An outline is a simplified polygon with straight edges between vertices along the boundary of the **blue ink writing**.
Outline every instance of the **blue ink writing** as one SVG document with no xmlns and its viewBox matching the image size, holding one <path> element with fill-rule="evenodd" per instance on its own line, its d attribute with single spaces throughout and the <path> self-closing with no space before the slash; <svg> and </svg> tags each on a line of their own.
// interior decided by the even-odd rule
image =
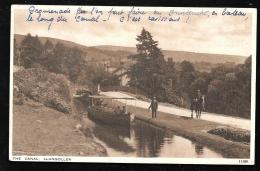
<svg viewBox="0 0 260 171">
<path fill-rule="evenodd" d="M 29 8 L 29 12 L 30 14 L 37 13 L 42 13 L 57 14 L 61 14 L 70 13 L 70 9 L 69 8 L 65 9 L 54 10 L 52 9 L 39 9 L 34 6 L 30 6 Z"/>
<path fill-rule="evenodd" d="M 48 29 L 49 31 L 50 29 L 50 28 L 54 20 L 54 18 L 53 17 L 49 18 L 42 17 L 41 14 L 42 13 L 40 13 L 37 18 L 37 21 L 40 22 L 49 22 Z"/>
<path fill-rule="evenodd" d="M 241 11 L 239 11 L 236 9 L 232 11 L 230 11 L 226 8 L 225 8 L 222 13 L 223 16 L 244 16 L 247 14 L 245 12 Z"/>
<path fill-rule="evenodd" d="M 65 17 L 61 15 L 62 16 L 58 16 L 57 21 L 58 22 L 67 22 L 67 18 L 65 18 Z"/>
<path fill-rule="evenodd" d="M 117 15 L 118 16 L 124 14 L 124 11 L 122 10 L 118 10 L 120 11 L 114 10 L 112 7 L 111 9 L 108 13 L 108 15 L 107 19 L 102 20 L 104 21 L 108 21 L 110 19 L 111 15 Z M 121 20 L 123 20 L 121 16 L 120 20 L 121 23 L 122 21 Z"/>
<path fill-rule="evenodd" d="M 96 15 L 92 16 L 94 15 L 90 13 L 90 16 L 82 16 L 87 14 L 87 11 L 85 11 L 80 8 L 78 8 L 76 12 L 75 19 L 76 22 L 99 22 L 99 19 L 101 14 L 99 12 L 99 14 L 95 16 Z M 92 10 L 92 12 L 93 14 L 94 10 Z"/>
</svg>

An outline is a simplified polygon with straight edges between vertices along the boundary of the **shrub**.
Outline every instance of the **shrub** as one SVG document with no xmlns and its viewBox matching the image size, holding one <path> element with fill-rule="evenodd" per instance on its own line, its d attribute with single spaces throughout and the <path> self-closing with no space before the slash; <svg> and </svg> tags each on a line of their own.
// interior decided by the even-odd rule
<svg viewBox="0 0 260 171">
<path fill-rule="evenodd" d="M 71 106 L 70 104 L 71 100 L 71 96 L 69 86 L 69 82 L 64 75 L 51 73 L 43 69 L 37 68 L 32 68 L 30 69 L 25 69 L 14 73 L 14 84 L 18 87 L 20 92 L 29 98 L 42 103 L 47 106 L 55 109 L 62 112 L 67 113 L 71 113 Z"/>
<path fill-rule="evenodd" d="M 219 127 L 215 129 L 209 130 L 208 133 L 220 136 L 226 139 L 239 142 L 244 142 L 249 143 L 250 141 L 250 132 L 245 130 L 238 130 L 240 129 L 225 127 L 226 126 L 222 127 Z"/>
</svg>

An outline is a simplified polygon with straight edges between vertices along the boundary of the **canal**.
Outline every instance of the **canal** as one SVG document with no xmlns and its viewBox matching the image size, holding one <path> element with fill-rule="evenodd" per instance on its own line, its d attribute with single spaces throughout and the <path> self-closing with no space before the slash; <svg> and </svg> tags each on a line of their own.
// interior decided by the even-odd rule
<svg viewBox="0 0 260 171">
<path fill-rule="evenodd" d="M 187 158 L 223 158 L 222 154 L 216 152 L 209 148 L 185 138 L 174 134 L 174 132 L 157 127 L 143 121 L 136 119 L 133 124 L 129 127 L 120 127 L 113 125 L 108 125 L 91 120 L 84 116 L 84 122 L 91 126 L 91 130 L 96 140 L 106 148 L 109 157 L 164 157 Z M 79 113 L 86 111 L 85 106 L 81 103 L 77 103 L 76 106 Z"/>
<path fill-rule="evenodd" d="M 92 129 L 94 135 L 98 142 L 102 144 L 106 149 L 108 153 L 108 156 L 115 157 L 175 157 L 182 158 L 180 157 L 199 158 L 221 158 L 222 155 L 204 146 L 180 136 L 175 135 L 172 131 L 168 131 L 164 129 L 159 128 L 152 125 L 139 120 L 135 120 L 134 124 L 132 124 L 130 128 L 114 127 L 95 122 L 94 123 Z"/>
</svg>

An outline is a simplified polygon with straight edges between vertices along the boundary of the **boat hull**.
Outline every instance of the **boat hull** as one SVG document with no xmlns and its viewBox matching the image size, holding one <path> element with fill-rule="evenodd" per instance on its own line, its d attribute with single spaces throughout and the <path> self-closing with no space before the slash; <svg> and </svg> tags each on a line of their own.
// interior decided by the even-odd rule
<svg viewBox="0 0 260 171">
<path fill-rule="evenodd" d="M 134 120 L 133 115 L 129 114 L 115 114 L 114 111 L 110 110 L 103 109 L 101 108 L 92 108 L 92 107 L 88 109 L 88 114 L 89 118 L 95 121 L 96 121 L 109 125 L 114 126 L 118 126 L 129 127 L 131 122 Z"/>
</svg>

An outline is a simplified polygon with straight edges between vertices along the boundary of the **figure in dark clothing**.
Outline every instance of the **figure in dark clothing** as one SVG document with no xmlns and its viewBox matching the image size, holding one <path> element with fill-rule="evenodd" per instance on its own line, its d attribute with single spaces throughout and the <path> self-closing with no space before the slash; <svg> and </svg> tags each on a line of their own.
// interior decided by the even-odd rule
<svg viewBox="0 0 260 171">
<path fill-rule="evenodd" d="M 200 91 L 201 90 L 197 90 L 197 105 L 196 109 L 197 107 L 196 114 L 196 118 L 200 118 L 201 116 L 202 108 L 203 98 L 201 97 L 203 97 Z"/>
<path fill-rule="evenodd" d="M 156 118 L 157 111 L 158 107 L 158 103 L 155 96 L 154 98 L 153 96 L 153 98 L 150 105 L 148 109 L 151 109 L 152 111 L 152 118 Z"/>
<path fill-rule="evenodd" d="M 197 107 L 197 100 L 198 102 L 197 98 L 193 98 L 195 99 L 192 99 L 190 108 L 191 110 L 191 118 L 193 118 L 193 111 L 197 112 L 196 111 Z"/>
<path fill-rule="evenodd" d="M 201 113 L 204 108 L 205 104 L 205 99 L 204 95 L 199 91 L 201 90 L 197 90 L 197 92 L 196 92 L 194 97 L 191 101 L 191 107 L 190 105 L 191 113 L 191 118 L 193 118 L 193 112 L 194 110 L 196 114 L 196 118 L 198 119 L 201 117 Z"/>
<path fill-rule="evenodd" d="M 114 112 L 116 114 L 120 114 L 121 112 L 120 106 L 117 106 L 117 107 Z"/>
<path fill-rule="evenodd" d="M 123 114 L 127 114 L 126 107 L 127 106 L 123 106 L 121 114 L 122 113 Z"/>
</svg>

